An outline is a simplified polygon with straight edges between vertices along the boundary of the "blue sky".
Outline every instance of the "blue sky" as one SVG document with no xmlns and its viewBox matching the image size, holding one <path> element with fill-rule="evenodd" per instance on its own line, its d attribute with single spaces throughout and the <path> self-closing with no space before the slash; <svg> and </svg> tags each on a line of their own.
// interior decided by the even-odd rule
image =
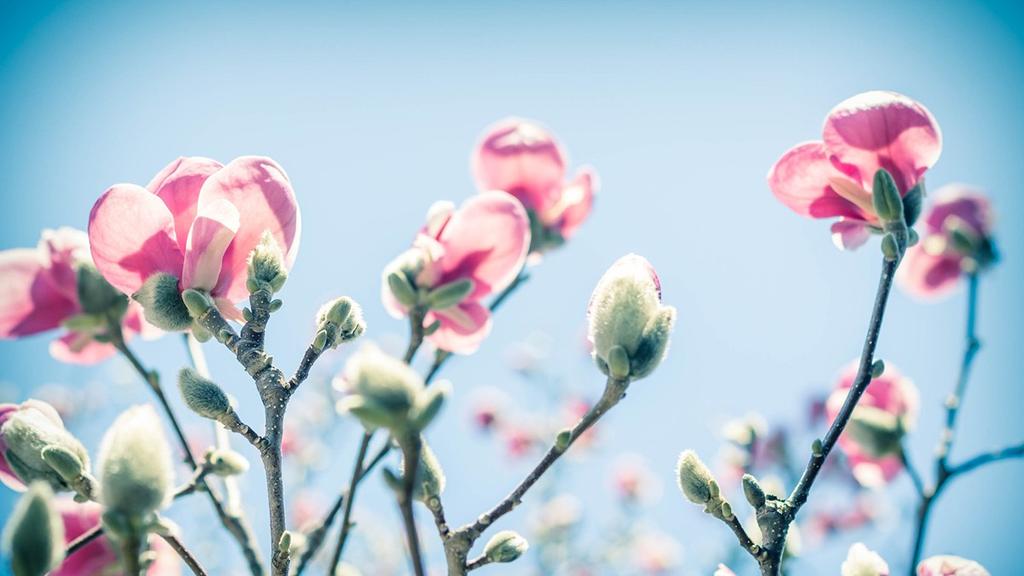
<svg viewBox="0 0 1024 576">
<path fill-rule="evenodd" d="M 646 458 L 667 489 L 651 515 L 684 546 L 684 574 L 704 572 L 728 532 L 677 496 L 671 476 L 675 458 L 686 447 L 711 457 L 721 444 L 717 430 L 725 419 L 757 410 L 773 420 L 800 421 L 804 397 L 827 391 L 837 370 L 859 353 L 877 277 L 877 242 L 849 255 L 832 248 L 826 223 L 799 218 L 773 199 L 763 179 L 774 160 L 793 143 L 818 137 L 825 112 L 844 98 L 869 89 L 896 89 L 925 103 L 940 122 L 945 140 L 942 158 L 928 176 L 930 189 L 955 180 L 979 185 L 994 198 L 1004 262 L 981 283 L 980 330 L 984 343 L 962 416 L 957 458 L 1024 438 L 1021 339 L 1024 228 L 1023 142 L 1024 22 L 1012 4 L 973 2 L 580 3 L 241 3 L 139 3 L 105 2 L 10 4 L 0 25 L 0 248 L 34 245 L 42 227 L 85 226 L 93 200 L 113 182 L 144 182 L 179 154 L 227 159 L 244 154 L 268 154 L 288 170 L 304 213 L 302 247 L 268 343 L 283 366 L 294 366 L 309 340 L 314 312 L 328 298 L 345 293 L 365 304 L 370 338 L 395 344 L 405 332 L 379 305 L 379 270 L 406 246 L 434 199 L 460 200 L 473 192 L 468 155 L 482 127 L 509 114 L 535 118 L 553 128 L 570 151 L 572 165 L 594 165 L 603 182 L 595 213 L 573 242 L 548 258 L 499 316 L 484 350 L 445 369 L 456 388 L 455 399 L 430 438 L 450 478 L 446 505 L 453 522 L 467 521 L 505 494 L 527 468 L 506 462 L 491 443 L 469 433 L 465 415 L 475 388 L 502 387 L 528 407 L 536 399 L 503 364 L 507 347 L 537 331 L 550 335 L 550 370 L 582 394 L 598 395 L 602 381 L 580 352 L 586 301 L 603 269 L 628 251 L 648 257 L 661 274 L 666 301 L 679 308 L 679 322 L 669 360 L 650 378 L 635 384 L 628 398 L 608 419 L 603 453 L 638 452 Z M 952 386 L 962 344 L 963 292 L 937 304 L 922 304 L 895 293 L 878 350 L 921 388 L 922 412 L 911 445 L 917 461 L 926 462 L 938 437 L 942 401 Z M 935 512 L 927 552 L 973 556 L 997 574 L 1012 572 L 1023 495 L 1017 488 L 1024 463 L 1010 461 L 979 472 L 949 488 Z M 80 432 L 92 447 L 118 408 L 149 399 L 119 361 L 85 369 L 52 362 L 45 337 L 0 344 L 0 379 L 16 398 L 43 384 L 61 383 L 89 390 L 89 401 L 108 407 L 105 421 L 85 423 Z M 905 523 L 898 518 L 874 531 L 847 535 L 794 566 L 794 574 L 836 573 L 850 541 L 862 539 L 902 573 L 910 545 Z M 610 458 L 589 458 L 564 469 L 566 486 L 585 501 L 594 519 L 609 518 L 612 506 L 606 480 Z M 252 421 L 259 421 L 256 399 L 226 352 L 208 347 L 213 370 Z M 177 337 L 140 345 L 140 353 L 169 379 L 185 359 Z M 340 485 L 356 441 L 355 427 L 345 424 L 338 432 L 336 466 L 319 482 Z M 363 511 L 388 527 L 398 520 L 379 483 L 370 482 Z M 246 486 L 255 523 L 262 523 L 262 479 L 253 471 Z M 910 484 L 902 477 L 888 493 L 909 514 Z M 171 515 L 187 526 L 207 510 L 187 506 Z M 508 528 L 524 528 L 527 513 L 518 511 L 505 520 Z M 0 516 L 6 516 L 14 500 L 2 494 Z M 500 566 L 493 574 L 519 574 Z"/>
</svg>

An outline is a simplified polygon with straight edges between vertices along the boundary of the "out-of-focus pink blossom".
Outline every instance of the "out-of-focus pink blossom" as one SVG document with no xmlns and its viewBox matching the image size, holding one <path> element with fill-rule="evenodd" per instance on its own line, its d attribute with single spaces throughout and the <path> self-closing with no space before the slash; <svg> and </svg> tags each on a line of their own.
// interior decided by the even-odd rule
<svg viewBox="0 0 1024 576">
<path fill-rule="evenodd" d="M 990 576 L 990 573 L 982 566 L 976 562 L 960 557 L 948 555 L 940 555 L 931 557 L 921 562 L 917 568 L 917 576 Z"/>
<path fill-rule="evenodd" d="M 644 459 L 639 454 L 625 454 L 615 460 L 612 475 L 612 483 L 615 493 L 624 503 L 635 503 L 655 496 L 658 491 L 657 480 Z"/>
<path fill-rule="evenodd" d="M 526 455 L 536 445 L 536 439 L 533 433 L 527 427 L 513 426 L 507 426 L 502 429 L 502 433 L 508 454 L 512 457 L 518 458 Z"/>
<path fill-rule="evenodd" d="M 891 173 L 902 197 L 912 190 L 923 178 L 924 174 L 939 158 L 942 146 L 940 129 L 932 115 L 923 105 L 901 94 L 882 91 L 872 91 L 857 95 L 837 105 L 826 117 L 822 140 L 802 143 L 786 152 L 769 171 L 768 180 L 772 192 L 781 202 L 799 214 L 814 218 L 840 218 L 832 225 L 833 240 L 840 249 L 854 249 L 866 241 L 872 229 L 877 229 L 880 223 L 872 204 L 872 185 L 875 172 L 884 168 Z"/>
<path fill-rule="evenodd" d="M 679 544 L 670 536 L 661 532 L 647 531 L 637 535 L 632 544 L 633 548 L 632 553 L 635 565 L 643 572 L 647 574 L 664 574 L 675 568 L 678 563 L 680 554 Z"/>
<path fill-rule="evenodd" d="M 880 555 L 869 549 L 862 543 L 859 542 L 852 545 L 849 550 L 847 557 L 841 566 L 841 576 L 889 576 L 890 572 L 888 565 Z"/>
<path fill-rule="evenodd" d="M 247 297 L 247 257 L 266 231 L 270 233 L 283 253 L 286 266 L 290 268 L 298 251 L 300 232 L 300 214 L 290 181 L 281 167 L 267 157 L 246 156 L 237 158 L 226 165 L 201 157 L 179 158 L 167 166 L 144 188 L 134 184 L 118 184 L 108 189 L 93 206 L 89 222 L 89 240 L 95 265 L 110 283 L 128 295 L 137 292 L 149 277 L 159 272 L 178 277 L 180 290 L 191 288 L 209 291 L 225 315 L 237 319 L 240 315 L 233 305 Z"/>
<path fill-rule="evenodd" d="M 118 556 L 106 537 L 102 535 L 66 558 L 60 566 L 50 573 L 50 576 L 59 576 L 120 575 Z M 65 538 L 68 543 L 100 524 L 101 507 L 94 503 L 80 504 L 68 499 L 59 499 L 56 504 L 64 522 Z M 153 536 L 150 540 L 151 549 L 155 554 L 155 559 L 147 571 L 147 576 L 177 576 L 181 575 L 180 562 L 176 553 L 160 538 Z"/>
<path fill-rule="evenodd" d="M 860 400 L 857 406 L 866 406 L 882 410 L 895 416 L 901 420 L 905 430 L 911 428 L 916 420 L 919 401 L 918 391 L 910 380 L 902 376 L 896 368 L 887 363 L 884 373 L 879 377 L 872 380 Z M 846 456 L 855 477 L 861 485 L 869 487 L 881 486 L 893 479 L 903 468 L 900 457 L 892 454 L 878 458 L 870 456 L 853 438 L 844 433 L 839 440 L 839 445 Z M 842 371 L 835 388 L 826 403 L 826 410 L 829 422 L 834 420 L 844 402 L 855 379 L 858 367 L 855 361 Z"/>
<path fill-rule="evenodd" d="M 0 252 L 0 338 L 19 338 L 59 328 L 66 321 L 82 313 L 77 287 L 77 267 L 90 262 L 88 240 L 85 232 L 65 227 L 54 230 L 44 230 L 40 241 L 36 248 L 14 249 Z M 113 345 L 96 341 L 94 331 L 82 328 L 68 331 L 51 343 L 50 352 L 55 359 L 68 363 L 91 364 L 101 361 L 116 353 Z M 141 332 L 148 336 L 158 335 L 160 331 L 143 321 L 139 305 L 130 305 L 122 321 L 122 331 L 126 340 Z"/>
<path fill-rule="evenodd" d="M 504 190 L 519 199 L 539 223 L 544 234 L 534 238 L 534 251 L 541 251 L 570 238 L 591 212 L 595 193 L 598 186 L 596 175 L 590 167 L 580 168 L 571 180 L 566 181 L 566 157 L 560 145 L 550 132 L 536 122 L 515 118 L 507 118 L 488 128 L 474 152 L 472 160 L 473 174 L 479 191 Z"/>
<path fill-rule="evenodd" d="M 921 241 L 909 249 L 897 273 L 897 280 L 902 288 L 912 295 L 927 299 L 937 298 L 947 295 L 953 290 L 964 273 L 975 271 L 981 266 L 988 264 L 995 256 L 990 238 L 992 231 L 994 216 L 989 201 L 981 192 L 961 184 L 950 184 L 939 189 L 935 194 L 935 200 L 922 217 Z M 967 241 L 967 245 L 960 244 L 954 236 L 954 231 Z"/>
<path fill-rule="evenodd" d="M 453 204 L 445 202 L 435 204 L 428 213 L 428 221 L 418 234 L 412 249 L 401 256 L 388 268 L 398 267 L 414 281 L 416 290 L 428 290 L 466 280 L 472 281 L 472 289 L 465 298 L 454 306 L 431 310 L 425 315 L 424 326 L 440 325 L 426 338 L 440 349 L 459 354 L 473 353 L 491 330 L 491 315 L 483 300 L 501 291 L 514 281 L 524 265 L 530 243 L 530 226 L 528 217 L 520 202 L 506 192 L 492 191 L 471 197 L 457 211 Z M 405 317 L 410 309 L 397 300 L 385 279 L 382 296 L 385 307 L 396 318 Z"/>
<path fill-rule="evenodd" d="M 736 576 L 734 572 L 729 568 L 723 564 L 719 564 L 716 570 L 712 576 Z"/>
</svg>

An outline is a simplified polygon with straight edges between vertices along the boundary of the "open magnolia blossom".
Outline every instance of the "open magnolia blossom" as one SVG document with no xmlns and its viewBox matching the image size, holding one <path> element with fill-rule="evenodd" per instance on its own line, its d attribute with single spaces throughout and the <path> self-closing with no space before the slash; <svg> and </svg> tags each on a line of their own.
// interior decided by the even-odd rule
<svg viewBox="0 0 1024 576">
<path fill-rule="evenodd" d="M 177 290 L 194 289 L 209 292 L 224 316 L 235 319 L 242 318 L 234 304 L 247 298 L 247 259 L 265 232 L 269 234 L 283 253 L 285 265 L 291 267 L 298 249 L 300 233 L 300 214 L 290 181 L 282 168 L 270 158 L 244 155 L 223 166 L 214 160 L 197 157 L 181 157 L 165 167 L 146 187 L 131 184 L 117 184 L 106 191 L 95 204 L 89 217 L 89 240 L 95 265 L 110 283 L 126 294 L 135 295 L 158 275 L 175 278 Z M 151 309 L 146 309 L 147 318 L 161 326 Z M 171 323 L 166 329 L 182 329 L 188 326 Z"/>
<path fill-rule="evenodd" d="M 517 118 L 506 118 L 488 128 L 473 153 L 472 168 L 475 181 L 479 191 L 502 190 L 515 196 L 527 209 L 534 224 L 531 252 L 541 252 L 556 247 L 572 236 L 591 212 L 595 193 L 598 186 L 597 177 L 592 168 L 582 166 L 570 180 L 566 181 L 566 156 L 560 144 L 549 131 L 534 121 Z"/>
<path fill-rule="evenodd" d="M 923 182 L 924 173 L 938 160 L 942 149 L 940 128 L 932 115 L 923 105 L 901 94 L 872 90 L 849 98 L 832 109 L 825 121 L 822 140 L 802 143 L 787 151 L 770 170 L 767 180 L 772 191 L 779 200 L 798 214 L 814 218 L 840 218 L 832 226 L 833 241 L 841 249 L 854 249 L 866 242 L 871 232 L 881 230 L 881 222 L 872 204 L 873 180 L 877 170 L 885 169 L 892 175 L 901 196 L 905 197 Z"/>
<path fill-rule="evenodd" d="M 18 248 L 0 252 L 0 338 L 18 338 L 64 327 L 66 332 L 50 344 L 50 354 L 58 360 L 71 363 L 90 364 L 101 361 L 116 353 L 115 347 L 109 343 L 97 341 L 95 336 L 106 328 L 100 323 L 88 321 L 80 296 L 79 271 L 82 266 L 91 264 L 86 233 L 72 228 L 64 227 L 54 230 L 44 230 L 36 248 Z M 160 332 L 143 320 L 140 306 L 133 304 L 123 313 L 121 331 L 126 340 L 139 333 L 149 337 L 159 336 Z"/>
<path fill-rule="evenodd" d="M 385 269 L 382 295 L 383 303 L 390 314 L 397 318 L 406 317 L 414 307 L 428 310 L 422 322 L 429 330 L 428 340 L 441 350 L 467 355 L 475 351 L 491 329 L 491 316 L 484 300 L 508 287 L 522 270 L 530 245 L 530 227 L 528 217 L 520 202 L 505 192 L 491 191 L 469 198 L 457 210 L 451 202 L 436 203 L 429 211 L 426 225 L 420 230 L 411 249 L 405 252 Z"/>
<path fill-rule="evenodd" d="M 990 573 L 982 566 L 976 562 L 956 556 L 945 555 L 931 557 L 921 562 L 917 568 L 917 576 L 990 576 Z"/>
<path fill-rule="evenodd" d="M 875 552 L 869 549 L 862 543 L 859 542 L 852 545 L 849 550 L 847 557 L 841 566 L 841 576 L 890 576 L 890 571 L 889 566 L 881 556 Z"/>
<path fill-rule="evenodd" d="M 87 544 L 74 554 L 69 556 L 54 570 L 50 572 L 50 576 L 63 576 L 112 575 L 120 573 L 120 562 L 117 554 L 106 537 L 102 536 Z M 63 498 L 56 501 L 57 509 L 62 517 L 66 542 L 69 543 L 93 528 L 100 523 L 102 507 L 94 503 L 79 503 Z M 175 552 L 160 538 L 152 536 L 149 540 L 153 556 L 153 561 L 146 572 L 146 576 L 179 576 L 181 572 L 180 563 Z"/>
<path fill-rule="evenodd" d="M 899 453 L 899 442 L 905 432 L 913 426 L 916 420 L 919 402 L 918 390 L 910 380 L 902 376 L 894 366 L 887 365 L 883 374 L 870 382 L 855 411 L 851 423 L 839 440 L 839 445 L 846 457 L 853 474 L 860 484 L 867 487 L 877 487 L 887 483 L 899 474 L 903 467 Z M 843 370 L 833 392 L 825 403 L 828 421 L 834 420 L 856 378 L 857 366 L 856 361 Z"/>
<path fill-rule="evenodd" d="M 994 215 L 988 198 L 974 188 L 960 184 L 949 184 L 934 193 L 935 200 L 922 216 L 923 223 L 920 242 L 908 250 L 904 260 L 897 273 L 897 280 L 902 288 L 912 295 L 927 299 L 939 298 L 953 292 L 963 274 L 977 272 L 994 262 L 997 257 L 991 237 L 994 220 Z"/>
</svg>

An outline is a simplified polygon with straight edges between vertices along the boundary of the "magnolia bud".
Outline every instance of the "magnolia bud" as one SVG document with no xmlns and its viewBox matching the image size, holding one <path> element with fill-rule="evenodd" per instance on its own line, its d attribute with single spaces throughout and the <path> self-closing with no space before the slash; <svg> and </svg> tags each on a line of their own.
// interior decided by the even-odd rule
<svg viewBox="0 0 1024 576">
<path fill-rule="evenodd" d="M 895 414 L 870 406 L 862 405 L 855 409 L 846 428 L 847 433 L 868 456 L 875 458 L 879 458 L 892 454 L 898 454 L 901 449 L 901 443 L 905 432 L 900 418 Z"/>
<path fill-rule="evenodd" d="M 442 381 L 420 392 L 417 396 L 410 417 L 412 427 L 417 430 L 424 430 L 438 413 L 443 405 L 446 398 L 451 395 L 452 389 L 451 383 L 446 381 Z"/>
<path fill-rule="evenodd" d="M 717 484 L 710 471 L 693 450 L 687 450 L 681 453 L 677 466 L 677 472 L 679 485 L 685 497 L 695 504 L 706 504 L 718 496 L 719 490 Z"/>
<path fill-rule="evenodd" d="M 423 381 L 419 374 L 403 362 L 385 354 L 373 345 L 365 346 L 350 358 L 345 369 L 344 377 L 352 394 L 339 402 L 339 408 L 350 412 L 359 419 L 368 430 L 384 427 L 394 432 L 405 433 L 411 428 L 410 416 L 419 395 L 424 389 Z"/>
<path fill-rule="evenodd" d="M 292 533 L 286 530 L 282 533 L 278 543 L 278 552 L 286 555 L 290 553 L 292 545 Z"/>
<path fill-rule="evenodd" d="M 239 453 L 229 449 L 216 449 L 211 451 L 206 455 L 206 460 L 210 467 L 211 472 L 217 476 L 226 477 L 239 475 L 248 471 L 249 467 L 249 463 L 247 459 Z"/>
<path fill-rule="evenodd" d="M 841 576 L 889 576 L 890 572 L 889 567 L 882 557 L 873 551 L 869 550 L 864 544 L 858 542 L 852 545 L 845 560 L 841 566 Z"/>
<path fill-rule="evenodd" d="M 143 405 L 128 409 L 119 416 L 104 437 L 101 446 L 98 467 L 102 492 L 101 501 L 109 511 L 118 512 L 130 518 L 143 518 L 168 504 L 173 488 L 173 467 L 170 448 L 167 442 L 158 417 L 151 406 Z"/>
<path fill-rule="evenodd" d="M 426 303 L 429 308 L 437 310 L 448 308 L 455 306 L 464 300 L 474 289 L 474 283 L 471 279 L 465 278 L 442 285 L 433 289 L 427 294 Z"/>
<path fill-rule="evenodd" d="M 29 400 L 17 406 L 6 405 L 0 415 L 0 446 L 6 446 L 4 457 L 15 475 L 26 484 L 39 480 L 44 481 L 55 491 L 73 489 L 72 481 L 89 468 L 89 455 L 83 445 L 66 430 L 60 417 L 51 405 L 37 400 Z M 55 462 L 66 472 L 79 471 L 74 477 L 65 476 L 50 463 Z M 60 450 L 50 455 L 50 462 L 44 456 L 44 452 Z"/>
<path fill-rule="evenodd" d="M 874 361 L 871 367 L 871 376 L 873 379 L 878 378 L 882 376 L 885 370 L 885 364 L 883 360 L 879 359 Z"/>
<path fill-rule="evenodd" d="M 194 412 L 203 417 L 215 420 L 229 413 L 232 409 L 229 398 L 217 384 L 202 376 L 192 368 L 183 368 L 179 374 L 179 389 L 186 405 Z"/>
<path fill-rule="evenodd" d="M 91 263 L 79 263 L 76 268 L 77 293 L 82 310 L 85 314 L 96 315 L 108 315 L 113 318 L 121 318 L 127 309 L 127 298 L 109 283 Z"/>
<path fill-rule="evenodd" d="M 744 494 L 747 500 L 755 510 L 759 509 L 764 506 L 766 499 L 765 492 L 755 477 L 749 474 L 744 474 L 742 478 L 742 482 Z"/>
<path fill-rule="evenodd" d="M 527 551 L 529 546 L 527 540 L 517 533 L 509 530 L 505 530 L 497 533 L 488 541 L 485 547 L 484 552 L 485 557 L 491 562 L 496 563 L 506 563 L 514 561 Z"/>
<path fill-rule="evenodd" d="M 599 367 L 613 378 L 621 380 L 641 378 L 651 373 L 664 358 L 674 318 L 674 309 L 661 305 L 660 283 L 653 269 L 647 261 L 639 256 L 631 254 L 620 259 L 604 274 L 594 291 L 588 309 L 589 328 L 588 337 L 593 346 L 594 358 Z"/>
<path fill-rule="evenodd" d="M 182 292 L 181 297 L 189 313 L 193 319 L 197 319 L 203 316 L 211 309 L 216 306 L 210 296 L 206 292 L 196 289 L 187 289 Z"/>
<path fill-rule="evenodd" d="M 924 193 L 924 181 L 922 180 L 905 195 L 902 200 L 905 224 L 909 227 L 914 225 L 922 212 Z"/>
<path fill-rule="evenodd" d="M 363 317 L 361 308 L 355 301 L 348 297 L 340 297 L 323 305 L 317 314 L 317 333 L 314 339 L 313 346 L 321 351 L 326 348 L 335 348 L 340 345 L 351 341 L 362 335 L 367 327 Z"/>
<path fill-rule="evenodd" d="M 560 452 L 567 450 L 572 440 L 572 431 L 569 429 L 564 429 L 557 434 L 554 445 L 556 449 Z"/>
<path fill-rule="evenodd" d="M 414 498 L 426 504 L 430 499 L 439 497 L 444 491 L 446 484 L 446 476 L 435 454 L 425 442 L 421 440 L 421 446 L 418 464 L 418 470 L 413 493 Z M 400 472 L 404 477 L 406 473 L 406 462 L 403 457 L 401 464 Z"/>
<path fill-rule="evenodd" d="M 419 272 L 423 269 L 424 259 L 423 251 L 417 248 L 412 248 L 403 253 L 385 267 L 383 274 L 383 290 L 388 293 L 403 306 L 407 308 L 412 308 L 420 304 L 420 299 L 415 280 Z"/>
<path fill-rule="evenodd" d="M 885 260 L 891 262 L 900 260 L 902 256 L 902 252 L 900 249 L 899 244 L 895 236 L 891 233 L 887 233 L 882 237 L 881 247 Z"/>
<path fill-rule="evenodd" d="M 48 485 L 42 482 L 33 482 L 26 493 L 21 497 L 6 524 L 3 535 L 3 549 L 10 562 L 14 576 L 43 576 L 59 565 L 64 556 L 64 527 L 63 522 L 53 503 L 53 494 Z"/>
<path fill-rule="evenodd" d="M 872 203 L 877 216 L 884 222 L 904 222 L 904 211 L 903 200 L 893 177 L 885 168 L 877 170 L 874 176 L 872 190 Z"/>
<path fill-rule="evenodd" d="M 160 272 L 150 276 L 138 291 L 131 297 L 142 305 L 146 320 L 158 328 L 169 331 L 182 331 L 188 329 L 192 324 L 192 317 L 182 298 L 178 288 L 179 278 L 166 273 Z"/>
<path fill-rule="evenodd" d="M 265 231 L 256 246 L 250 253 L 248 257 L 248 272 L 247 287 L 251 293 L 260 290 L 266 290 L 272 293 L 276 293 L 282 289 L 287 279 L 288 274 L 283 255 L 277 242 L 269 231 Z"/>
</svg>

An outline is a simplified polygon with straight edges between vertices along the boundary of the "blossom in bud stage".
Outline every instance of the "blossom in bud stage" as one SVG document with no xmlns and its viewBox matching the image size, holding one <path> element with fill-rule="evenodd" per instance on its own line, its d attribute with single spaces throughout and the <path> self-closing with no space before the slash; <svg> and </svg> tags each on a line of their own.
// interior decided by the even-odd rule
<svg viewBox="0 0 1024 576">
<path fill-rule="evenodd" d="M 855 477 L 863 485 L 869 487 L 881 486 L 894 478 L 903 468 L 897 449 L 903 434 L 912 428 L 916 420 L 919 400 L 917 388 L 893 366 L 887 363 L 884 373 L 871 381 L 859 402 L 846 432 L 840 436 L 839 445 L 845 455 Z M 858 366 L 856 360 L 842 371 L 834 390 L 826 401 L 826 414 L 829 422 L 835 419 L 855 379 Z M 887 422 L 892 422 L 891 435 L 887 438 L 885 432 Z"/>
<path fill-rule="evenodd" d="M 528 550 L 529 546 L 527 540 L 517 533 L 510 530 L 505 530 L 497 533 L 489 540 L 485 546 L 484 553 L 485 557 L 491 562 L 496 563 L 504 563 L 513 562 Z"/>
<path fill-rule="evenodd" d="M 207 292 L 224 315 L 235 320 L 242 318 L 234 304 L 248 297 L 249 257 L 267 232 L 283 254 L 283 267 L 286 271 L 293 263 L 298 249 L 300 233 L 300 215 L 291 184 L 282 168 L 268 157 L 239 157 L 226 165 L 200 157 L 179 158 L 163 169 L 145 188 L 132 184 L 118 184 L 107 190 L 93 206 L 89 223 L 89 238 L 93 260 L 99 270 L 109 282 L 124 293 L 134 295 L 146 288 L 137 298 L 147 300 L 146 318 L 164 329 L 180 330 L 188 328 L 187 311 L 177 293 L 190 288 Z M 160 282 L 161 291 L 148 284 L 155 275 L 170 276 Z"/>
<path fill-rule="evenodd" d="M 285 258 L 271 231 L 264 231 L 259 241 L 250 253 L 247 262 L 247 289 L 251 292 L 264 289 L 273 294 L 281 290 L 288 277 L 288 268 L 285 262 Z"/>
<path fill-rule="evenodd" d="M 0 334 L 0 338 L 19 338 L 63 327 L 67 332 L 50 344 L 50 354 L 62 362 L 85 364 L 96 363 L 115 354 L 117 350 L 102 337 L 111 321 L 120 321 L 123 336 L 128 339 L 140 333 L 147 337 L 159 336 L 159 331 L 143 320 L 140 307 L 136 304 L 129 305 L 126 299 L 97 273 L 90 260 L 88 241 L 86 233 L 70 228 L 62 228 L 55 230 L 45 230 L 37 247 L 0 251 Z"/>
<path fill-rule="evenodd" d="M 901 288 L 917 298 L 933 299 L 947 295 L 954 290 L 964 273 L 976 272 L 995 263 L 998 257 L 992 237 L 994 216 L 989 200 L 981 192 L 961 184 L 950 184 L 936 191 L 934 201 L 922 217 L 923 223 L 920 242 L 909 249 L 903 263 L 898 270 L 896 279 Z"/>
<path fill-rule="evenodd" d="M 446 476 L 436 455 L 426 442 L 422 440 L 418 463 L 418 471 L 413 493 L 414 498 L 429 505 L 430 499 L 439 497 L 444 491 L 446 484 Z M 403 456 L 400 472 L 404 477 L 406 463 Z"/>
<path fill-rule="evenodd" d="M 178 383 L 180 392 L 185 403 L 192 411 L 203 417 L 216 420 L 232 411 L 230 399 L 217 384 L 199 374 L 196 370 L 186 367 L 180 371 Z"/>
<path fill-rule="evenodd" d="M 53 492 L 45 482 L 34 482 L 18 502 L 4 528 L 3 539 L 3 551 L 9 559 L 14 576 L 44 576 L 62 560 L 64 552 L 63 548 L 64 536 L 63 525 L 54 505 Z"/>
<path fill-rule="evenodd" d="M 249 463 L 247 459 L 239 453 L 229 449 L 213 449 L 206 456 L 206 460 L 210 467 L 212 473 L 219 476 L 226 477 L 243 474 L 249 470 Z"/>
<path fill-rule="evenodd" d="M 102 493 L 101 502 L 108 512 L 115 512 L 129 518 L 143 518 L 165 506 L 169 501 L 173 488 L 173 467 L 171 452 L 157 415 L 150 405 L 142 405 L 128 409 L 117 418 L 103 439 L 98 460 L 98 467 Z"/>
<path fill-rule="evenodd" d="M 450 389 L 450 385 L 443 382 L 427 388 L 419 374 L 403 362 L 384 353 L 374 346 L 368 344 L 350 358 L 345 368 L 344 381 L 348 394 L 338 404 L 339 411 L 352 413 L 367 429 L 386 428 L 400 441 L 409 435 L 425 428 L 437 413 Z"/>
<path fill-rule="evenodd" d="M 566 155 L 551 133 L 534 121 L 508 117 L 488 128 L 474 152 L 472 160 L 472 169 L 477 188 L 482 191 L 502 190 L 513 195 L 523 203 L 530 215 L 533 231 L 531 252 L 543 252 L 557 247 L 570 238 L 590 214 L 598 185 L 596 173 L 589 167 L 580 168 L 571 180 L 566 181 Z"/>
<path fill-rule="evenodd" d="M 903 204 L 903 215 L 907 225 L 912 225 L 920 210 L 924 174 L 939 158 L 942 146 L 939 126 L 931 114 L 923 105 L 901 94 L 882 91 L 872 91 L 857 95 L 837 105 L 826 117 L 822 140 L 799 144 L 784 154 L 769 171 L 768 182 L 775 197 L 798 214 L 814 218 L 840 218 L 832 226 L 833 241 L 842 250 L 854 249 L 866 242 L 871 232 L 881 232 L 886 224 L 882 216 L 893 217 L 898 209 L 887 200 L 880 205 L 887 214 L 879 214 L 873 196 L 885 199 L 874 191 L 876 175 L 883 169 L 890 175 Z"/>
<path fill-rule="evenodd" d="M 332 349 L 344 343 L 350 342 L 365 333 L 366 325 L 361 308 L 353 299 L 346 297 L 340 297 L 323 305 L 317 315 L 317 334 L 314 340 L 314 346 L 321 350 L 328 348 Z"/>
<path fill-rule="evenodd" d="M 890 576 L 889 566 L 881 556 L 875 552 L 870 550 L 862 543 L 859 542 L 852 545 L 849 550 L 847 557 L 841 566 L 841 576 Z"/>
<path fill-rule="evenodd" d="M 466 355 L 475 351 L 491 329 L 490 313 L 483 300 L 502 291 L 514 281 L 524 265 L 530 244 L 530 228 L 529 219 L 521 203 L 505 192 L 490 191 L 468 199 L 457 211 L 451 203 L 437 203 L 428 214 L 428 221 L 418 235 L 413 246 L 385 268 L 383 276 L 382 298 L 387 311 L 396 318 L 405 317 L 414 308 L 425 310 L 424 325 L 428 332 L 427 339 L 441 350 Z"/>
<path fill-rule="evenodd" d="M 948 555 L 940 555 L 931 557 L 921 562 L 917 567 L 917 576 L 990 576 L 990 573 L 982 566 L 976 562 L 960 557 Z"/>
<path fill-rule="evenodd" d="M 89 468 L 89 454 L 80 442 L 65 429 L 63 421 L 53 407 L 42 401 L 31 399 L 19 405 L 7 404 L 0 405 L 0 481 L 16 490 L 24 490 L 27 484 L 37 480 L 45 481 L 53 490 L 69 490 Z"/>
<path fill-rule="evenodd" d="M 677 466 L 677 475 L 679 486 L 686 498 L 695 504 L 706 504 L 719 497 L 720 490 L 711 472 L 694 451 L 687 450 L 681 453 Z"/>
<path fill-rule="evenodd" d="M 670 334 L 676 317 L 675 308 L 661 304 L 661 285 L 656 272 L 646 259 L 631 253 L 620 259 L 601 277 L 588 304 L 588 339 L 591 344 L 594 359 L 604 373 L 618 380 L 637 379 L 647 376 L 660 364 L 667 352 Z"/>
</svg>

